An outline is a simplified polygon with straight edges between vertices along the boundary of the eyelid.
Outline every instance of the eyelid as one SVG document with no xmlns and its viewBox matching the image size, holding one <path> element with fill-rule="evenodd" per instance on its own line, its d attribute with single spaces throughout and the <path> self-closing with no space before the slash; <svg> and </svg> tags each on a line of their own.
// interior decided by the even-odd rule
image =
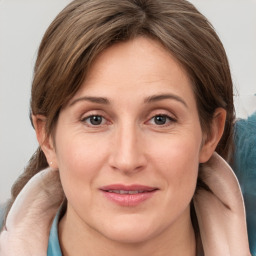
<svg viewBox="0 0 256 256">
<path fill-rule="evenodd" d="M 177 122 L 177 118 L 178 119 L 176 114 L 172 111 L 160 108 L 161 109 L 157 109 L 150 111 L 150 112 L 148 116 L 148 119 L 150 119 L 154 117 L 159 115 L 160 116 L 166 116 L 173 120 L 176 120 Z"/>
<path fill-rule="evenodd" d="M 80 120 L 86 118 L 87 116 L 87 118 L 91 116 L 101 116 L 105 118 L 106 119 L 108 119 L 107 116 L 106 112 L 104 110 L 95 108 L 88 108 L 84 109 L 81 109 L 80 116 Z"/>
</svg>

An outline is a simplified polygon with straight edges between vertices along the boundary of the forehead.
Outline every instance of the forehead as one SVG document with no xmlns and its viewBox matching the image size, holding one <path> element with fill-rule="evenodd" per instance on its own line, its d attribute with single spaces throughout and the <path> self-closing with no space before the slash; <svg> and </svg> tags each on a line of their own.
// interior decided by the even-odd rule
<svg viewBox="0 0 256 256">
<path fill-rule="evenodd" d="M 179 62 L 173 57 L 171 53 L 162 46 L 158 41 L 143 37 L 139 37 L 132 40 L 115 44 L 105 50 L 96 58 L 89 71 L 86 78 L 77 94 L 88 94 L 99 95 L 110 98 L 115 96 L 126 95 L 142 94 L 150 97 L 150 94 L 169 93 L 169 92 L 181 95 L 183 94 L 194 98 L 192 87 L 192 84 L 185 70 Z"/>
</svg>

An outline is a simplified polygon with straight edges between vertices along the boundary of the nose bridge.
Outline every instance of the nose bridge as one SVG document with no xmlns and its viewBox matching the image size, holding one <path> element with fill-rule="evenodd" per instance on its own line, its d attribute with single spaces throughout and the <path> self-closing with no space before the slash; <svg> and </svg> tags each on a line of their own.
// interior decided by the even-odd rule
<svg viewBox="0 0 256 256">
<path fill-rule="evenodd" d="M 143 168 L 146 162 L 143 150 L 143 145 L 139 127 L 132 122 L 124 122 L 117 127 L 115 136 L 114 147 L 111 156 L 111 166 L 114 168 L 124 172 L 130 172 L 137 171 Z"/>
</svg>

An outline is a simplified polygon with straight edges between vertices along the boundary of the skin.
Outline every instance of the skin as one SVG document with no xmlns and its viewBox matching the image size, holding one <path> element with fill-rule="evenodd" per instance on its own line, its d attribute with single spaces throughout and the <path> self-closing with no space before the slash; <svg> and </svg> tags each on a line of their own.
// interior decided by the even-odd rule
<svg viewBox="0 0 256 256">
<path fill-rule="evenodd" d="M 190 216 L 190 203 L 195 190 L 199 163 L 205 162 L 211 157 L 224 129 L 225 113 L 223 109 L 216 109 L 210 137 L 201 131 L 198 113 L 191 83 L 184 69 L 159 43 L 150 39 L 140 37 L 130 41 L 117 44 L 107 49 L 97 58 L 81 88 L 70 102 L 60 113 L 53 139 L 45 136 L 43 121 L 45 117 L 33 116 L 39 142 L 49 162 L 53 161 L 53 167 L 59 169 L 62 185 L 68 201 L 67 212 L 60 222 L 59 226 L 60 242 L 64 255 L 169 255 L 196 255 L 195 238 Z M 158 188 L 157 192 L 149 199 L 134 207 L 123 207 L 105 198 L 99 188 L 111 184 L 139 184 Z M 91 122 L 90 116 L 101 116 L 103 121 L 96 125 Z M 156 123 L 159 116 L 162 123 Z M 89 99 L 84 97 L 94 97 Z"/>
</svg>

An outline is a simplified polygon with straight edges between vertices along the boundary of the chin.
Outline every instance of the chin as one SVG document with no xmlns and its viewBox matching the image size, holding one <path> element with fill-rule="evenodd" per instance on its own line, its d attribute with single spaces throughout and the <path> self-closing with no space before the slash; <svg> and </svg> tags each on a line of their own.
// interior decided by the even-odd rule
<svg viewBox="0 0 256 256">
<path fill-rule="evenodd" d="M 130 221 L 126 220 L 121 221 L 119 220 L 108 222 L 112 224 L 112 225 L 107 224 L 104 228 L 105 229 L 97 230 L 100 232 L 107 238 L 113 241 L 121 243 L 127 243 L 127 244 L 131 243 L 135 244 L 136 243 L 142 243 L 150 239 L 159 233 L 161 228 L 160 227 L 156 227 L 152 225 L 152 221 L 148 220 L 148 221 L 143 220 L 143 221 L 138 218 L 132 218 Z M 113 224 L 113 223 L 118 223 L 118 225 Z"/>
<path fill-rule="evenodd" d="M 155 232 L 138 229 L 134 229 L 133 227 L 133 230 L 113 230 L 109 232 L 107 232 L 106 237 L 111 240 L 119 243 L 130 244 L 136 244 L 145 242 L 149 240 L 153 235 L 151 234 Z"/>
</svg>

